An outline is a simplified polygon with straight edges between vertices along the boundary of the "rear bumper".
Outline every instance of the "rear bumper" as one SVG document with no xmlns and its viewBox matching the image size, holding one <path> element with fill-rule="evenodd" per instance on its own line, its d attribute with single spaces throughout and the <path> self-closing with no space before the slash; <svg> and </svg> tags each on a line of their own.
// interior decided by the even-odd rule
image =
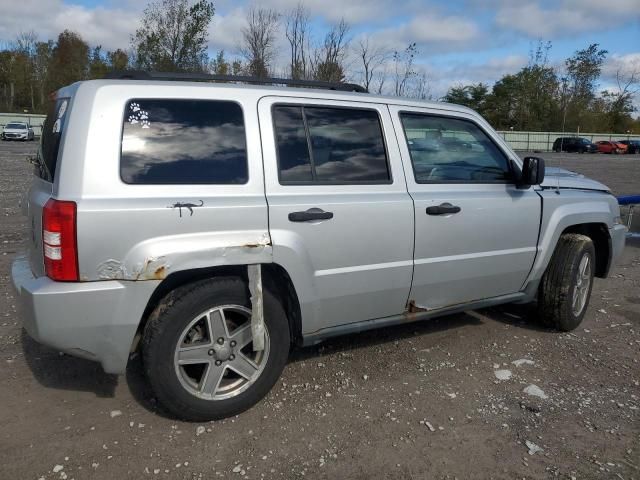
<svg viewBox="0 0 640 480">
<path fill-rule="evenodd" d="M 120 374 L 125 372 L 132 342 L 150 296 L 160 281 L 106 281 L 69 283 L 52 281 L 47 277 L 34 277 L 26 257 L 17 257 L 12 264 L 12 280 L 18 296 L 24 327 L 32 338 L 41 343 L 72 355 L 100 362 L 106 372 Z"/>
</svg>

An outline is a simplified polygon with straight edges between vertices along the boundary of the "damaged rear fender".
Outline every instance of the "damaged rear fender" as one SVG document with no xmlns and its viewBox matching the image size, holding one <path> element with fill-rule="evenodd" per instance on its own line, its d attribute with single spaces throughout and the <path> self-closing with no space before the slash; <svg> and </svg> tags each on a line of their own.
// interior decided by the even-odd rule
<svg viewBox="0 0 640 480">
<path fill-rule="evenodd" d="M 269 233 L 265 231 L 244 232 L 206 233 L 173 235 L 150 239 L 135 245 L 122 260 L 114 259 L 106 259 L 96 264 L 94 272 L 82 272 L 82 279 L 143 281 L 146 280 L 162 280 L 171 274 L 183 271 L 222 266 L 273 263 L 273 250 Z"/>
</svg>

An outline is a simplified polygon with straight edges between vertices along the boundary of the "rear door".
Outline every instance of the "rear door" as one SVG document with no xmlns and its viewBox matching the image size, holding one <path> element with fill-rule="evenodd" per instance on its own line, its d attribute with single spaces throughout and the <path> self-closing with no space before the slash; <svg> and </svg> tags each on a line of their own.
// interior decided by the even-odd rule
<svg viewBox="0 0 640 480">
<path fill-rule="evenodd" d="M 402 141 L 400 146 L 407 175 L 408 189 L 415 203 L 415 268 L 410 298 L 416 306 L 429 310 L 510 294 L 520 291 L 535 259 L 541 212 L 541 200 L 533 188 L 521 189 L 516 187 L 507 151 L 501 148 L 498 137 L 482 125 L 470 114 L 398 107 L 392 107 L 392 115 Z"/>
<path fill-rule="evenodd" d="M 62 150 L 61 145 L 69 112 L 69 106 L 71 99 L 67 97 L 61 97 L 51 103 L 49 112 L 43 125 L 40 144 L 36 155 L 34 175 L 27 197 L 27 213 L 30 233 L 29 237 L 29 259 L 33 273 L 37 276 L 44 275 L 42 230 L 42 211 L 45 204 L 53 194 L 54 186 L 58 171 L 58 159 Z"/>
<path fill-rule="evenodd" d="M 406 189 L 404 174 L 387 106 L 356 102 L 278 97 L 265 97 L 259 103 L 260 125 L 263 143 L 266 191 L 274 261 L 287 269 L 296 287 L 303 314 L 303 334 L 339 325 L 395 315 L 404 312 L 411 282 L 413 247 L 413 205 Z"/>
</svg>

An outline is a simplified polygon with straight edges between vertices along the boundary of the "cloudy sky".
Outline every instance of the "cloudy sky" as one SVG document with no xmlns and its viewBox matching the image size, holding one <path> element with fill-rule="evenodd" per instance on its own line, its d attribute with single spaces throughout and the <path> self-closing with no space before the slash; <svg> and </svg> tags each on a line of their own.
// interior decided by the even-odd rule
<svg viewBox="0 0 640 480">
<path fill-rule="evenodd" d="M 362 36 L 369 36 L 371 41 L 391 49 L 403 49 L 411 42 L 416 42 L 419 52 L 418 63 L 427 71 L 434 96 L 439 97 L 452 84 L 481 81 L 491 83 L 505 73 L 516 71 L 527 62 L 529 51 L 538 39 L 552 41 L 551 63 L 559 65 L 576 50 L 596 42 L 609 51 L 601 86 L 605 88 L 613 87 L 615 72 L 619 67 L 640 69 L 640 0 L 456 0 L 452 1 L 410 0 L 305 0 L 305 5 L 312 14 L 314 28 L 319 37 L 327 26 L 343 17 L 351 26 L 350 37 L 355 40 Z M 41 39 L 53 38 L 64 29 L 76 30 L 92 45 L 101 44 L 105 49 L 128 48 L 130 34 L 135 31 L 141 11 L 147 3 L 143 0 L 0 0 L 0 43 L 10 41 L 21 31 L 35 30 Z M 210 29 L 210 53 L 223 49 L 230 54 L 237 52 L 246 10 L 253 4 L 246 0 L 216 0 L 216 13 Z M 260 0 L 256 5 L 273 8 L 283 13 L 295 6 L 299 0 Z"/>
</svg>

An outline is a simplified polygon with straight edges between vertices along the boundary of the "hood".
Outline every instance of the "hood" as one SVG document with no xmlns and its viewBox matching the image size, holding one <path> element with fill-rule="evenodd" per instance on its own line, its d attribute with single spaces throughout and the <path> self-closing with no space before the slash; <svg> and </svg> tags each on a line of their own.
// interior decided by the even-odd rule
<svg viewBox="0 0 640 480">
<path fill-rule="evenodd" d="M 3 126 L 3 131 L 9 133 L 27 133 L 28 131 L 28 129 L 9 128 L 5 126 L 4 128 Z"/>
<path fill-rule="evenodd" d="M 595 180 L 588 178 L 581 174 L 564 169 L 555 167 L 547 167 L 545 170 L 545 177 L 543 183 L 540 185 L 544 188 L 563 188 L 589 190 L 593 190 L 609 192 L 610 190 L 607 186 Z"/>
</svg>

